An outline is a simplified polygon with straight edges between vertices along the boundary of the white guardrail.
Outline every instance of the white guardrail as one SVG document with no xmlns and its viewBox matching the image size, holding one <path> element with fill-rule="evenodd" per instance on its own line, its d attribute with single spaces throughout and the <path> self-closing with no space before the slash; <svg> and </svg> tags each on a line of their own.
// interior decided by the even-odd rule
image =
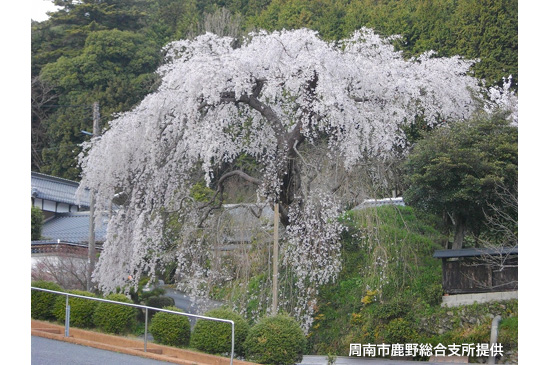
<svg viewBox="0 0 548 365">
<path fill-rule="evenodd" d="M 144 352 L 147 352 L 147 342 L 148 320 L 148 309 L 179 315 L 201 319 L 210 320 L 220 322 L 230 323 L 232 332 L 230 365 L 233 365 L 234 352 L 235 336 L 234 321 L 225 319 L 204 316 L 168 310 L 164 309 L 129 303 L 114 301 L 100 298 L 83 296 L 69 293 L 34 287 L 31 287 L 31 290 L 35 290 L 57 294 L 66 296 L 65 334 L 65 337 L 69 337 L 70 317 L 70 312 L 69 297 L 73 297 L 110 303 L 145 309 L 145 323 L 144 346 Z"/>
</svg>

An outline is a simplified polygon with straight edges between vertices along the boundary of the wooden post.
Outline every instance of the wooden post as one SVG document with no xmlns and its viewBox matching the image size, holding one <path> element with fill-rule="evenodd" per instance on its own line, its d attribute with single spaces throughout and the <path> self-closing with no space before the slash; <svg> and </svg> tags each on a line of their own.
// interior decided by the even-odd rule
<svg viewBox="0 0 548 365">
<path fill-rule="evenodd" d="M 95 195 L 93 190 L 90 190 L 90 210 L 89 231 L 88 254 L 88 269 L 86 281 L 87 290 L 90 291 L 92 290 L 92 282 L 91 278 L 95 267 L 96 256 L 95 233 L 94 215 Z M 99 132 L 100 115 L 99 110 L 99 102 L 94 102 L 93 107 L 93 137 L 98 136 Z"/>
<path fill-rule="evenodd" d="M 278 300 L 278 239 L 278 231 L 279 211 L 279 207 L 278 203 L 275 203 L 274 208 L 274 229 L 273 252 L 273 287 L 272 310 L 272 314 L 275 315 L 277 314 Z"/>
</svg>

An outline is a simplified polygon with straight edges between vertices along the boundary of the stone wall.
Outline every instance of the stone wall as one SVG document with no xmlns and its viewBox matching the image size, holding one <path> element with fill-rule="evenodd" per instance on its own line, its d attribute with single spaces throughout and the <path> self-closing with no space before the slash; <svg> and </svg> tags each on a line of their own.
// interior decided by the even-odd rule
<svg viewBox="0 0 548 365">
<path fill-rule="evenodd" d="M 496 315 L 500 315 L 503 319 L 511 317 L 517 316 L 517 299 L 494 301 L 490 301 L 486 303 L 467 303 L 467 298 L 461 298 L 463 303 L 462 305 L 445 306 L 443 305 L 437 309 L 435 313 L 427 317 L 421 318 L 419 326 L 420 330 L 426 337 L 431 336 L 441 338 L 450 333 L 457 338 L 466 338 L 468 343 L 475 343 L 479 342 L 484 343 L 488 342 L 492 320 Z M 504 357 L 496 361 L 500 364 L 517 364 L 517 346 L 504 346 Z M 488 358 L 475 358 L 473 362 L 486 362 Z M 455 340 L 457 344 L 462 344 L 462 341 Z"/>
<path fill-rule="evenodd" d="M 481 293 L 471 294 L 466 294 L 448 295 L 442 297 L 442 306 L 447 307 L 453 307 L 463 305 L 470 305 L 476 303 L 484 303 L 498 301 L 505 301 L 513 299 L 518 299 L 518 291 L 510 291 L 506 292 Z"/>
</svg>

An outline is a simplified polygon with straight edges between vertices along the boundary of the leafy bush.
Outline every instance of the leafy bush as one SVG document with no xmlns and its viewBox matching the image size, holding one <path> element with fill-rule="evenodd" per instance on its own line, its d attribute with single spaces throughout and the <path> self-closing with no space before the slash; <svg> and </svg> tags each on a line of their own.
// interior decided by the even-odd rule
<svg viewBox="0 0 548 365">
<path fill-rule="evenodd" d="M 191 338 L 191 346 L 197 349 L 214 354 L 221 354 L 231 351 L 232 326 L 228 323 L 219 322 L 201 319 L 197 321 L 193 330 Z M 234 321 L 235 341 L 234 349 L 237 354 L 243 354 L 243 344 L 246 339 L 249 330 L 249 326 L 242 316 L 227 309 L 216 309 L 206 312 L 204 316 L 226 319 Z"/>
<path fill-rule="evenodd" d="M 135 328 L 136 324 L 136 310 L 132 307 L 120 304 L 101 302 L 96 306 L 93 318 L 94 324 L 100 329 L 106 332 L 116 334 L 129 332 Z M 110 294 L 105 299 L 119 302 L 132 303 L 132 301 L 122 294 Z"/>
<path fill-rule="evenodd" d="M 174 299 L 168 296 L 164 296 L 160 295 L 161 296 L 153 296 L 149 298 L 145 301 L 147 307 L 148 306 L 158 308 L 163 308 L 176 305 L 175 304 Z"/>
<path fill-rule="evenodd" d="M 97 301 L 80 298 L 69 297 L 70 315 L 70 326 L 89 328 L 94 326 L 93 316 L 98 303 Z M 58 296 L 54 304 L 53 313 L 58 321 L 63 322 L 65 321 L 66 306 L 66 296 Z M 73 290 L 68 293 L 89 297 L 95 297 L 95 294 L 85 291 Z"/>
<path fill-rule="evenodd" d="M 417 341 L 418 335 L 416 329 L 406 320 L 402 318 L 398 318 L 391 320 L 387 325 L 380 327 L 383 329 L 380 331 L 383 343 L 412 343 Z"/>
<path fill-rule="evenodd" d="M 142 277 L 139 281 L 137 288 L 131 287 L 129 290 L 129 295 L 132 300 L 135 304 L 139 304 L 147 301 L 149 298 L 165 294 L 165 289 L 158 287 L 152 286 L 152 288 L 149 287 L 150 283 L 150 277 Z"/>
<path fill-rule="evenodd" d="M 401 317 L 405 316 L 410 310 L 411 304 L 410 300 L 400 297 L 396 297 L 385 303 L 376 305 L 372 307 L 373 311 L 373 315 L 378 319 L 385 320 L 390 320 Z"/>
<path fill-rule="evenodd" d="M 56 318 L 53 313 L 53 309 L 56 299 L 60 295 L 36 290 L 31 290 L 31 317 L 35 319 L 48 320 Z M 41 281 L 35 281 L 31 283 L 31 286 L 46 289 L 58 291 L 63 291 L 63 288 L 57 284 L 52 282 L 45 281 L 39 280 Z"/>
<path fill-rule="evenodd" d="M 145 300 L 145 305 L 156 308 L 164 308 L 172 306 L 175 306 L 175 302 L 173 298 L 166 296 L 160 295 L 156 295 L 150 297 Z M 145 319 L 144 309 L 143 311 L 139 311 L 138 320 L 144 323 Z M 148 319 L 152 318 L 158 311 L 150 309 L 148 311 Z"/>
<path fill-rule="evenodd" d="M 306 339 L 302 330 L 294 319 L 286 315 L 279 315 L 277 316 L 264 318 L 250 328 L 248 335 L 244 343 L 244 347 L 246 356 L 249 360 L 263 364 L 294 364 L 300 362 L 302 359 L 306 344 Z"/>
<path fill-rule="evenodd" d="M 190 321 L 186 316 L 163 312 L 158 312 L 153 317 L 151 321 L 150 330 L 151 333 L 154 338 L 155 342 L 166 345 L 182 347 L 188 345 L 190 340 Z M 178 308 L 171 306 L 163 309 L 180 312 L 182 312 Z"/>
</svg>

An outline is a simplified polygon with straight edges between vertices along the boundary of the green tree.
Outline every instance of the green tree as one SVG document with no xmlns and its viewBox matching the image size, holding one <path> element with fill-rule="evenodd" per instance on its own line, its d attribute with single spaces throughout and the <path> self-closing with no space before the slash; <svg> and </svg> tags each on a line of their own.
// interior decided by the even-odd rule
<svg viewBox="0 0 548 365">
<path fill-rule="evenodd" d="M 43 225 L 43 220 L 44 218 L 43 213 L 38 207 L 32 206 L 31 209 L 31 240 L 40 240 L 41 238 L 42 229 Z"/>
<path fill-rule="evenodd" d="M 248 25 L 269 30 L 293 29 L 307 27 L 318 31 L 323 38 L 334 40 L 346 37 L 356 30 L 365 26 L 385 35 L 398 34 L 403 37 L 397 46 L 409 56 L 416 56 L 426 51 L 433 50 L 443 57 L 457 55 L 480 60 L 474 68 L 476 76 L 486 80 L 488 84 L 501 84 L 502 78 L 513 74 L 513 87 L 517 87 L 518 5 L 517 0 L 465 0 L 461 1 L 431 0 L 315 0 L 311 1 L 297 0 L 272 0 L 259 15 L 248 17 Z"/>
<path fill-rule="evenodd" d="M 150 16 L 149 24 L 147 30 L 147 36 L 151 39 L 155 40 L 160 47 L 174 40 L 184 38 L 195 33 L 199 23 L 200 15 L 197 0 L 188 0 L 184 1 L 178 0 L 159 0 L 152 3 L 149 8 Z"/>
<path fill-rule="evenodd" d="M 469 58 L 479 58 L 480 62 L 474 67 L 476 76 L 486 80 L 489 84 L 501 83 L 502 77 L 513 76 L 513 86 L 517 86 L 518 80 L 518 0 L 463 0 L 459 1 L 452 19 L 451 29 L 455 44 L 455 52 L 462 56 Z"/>
<path fill-rule="evenodd" d="M 33 22 L 31 36 L 32 75 L 37 76 L 44 65 L 56 61 L 60 56 L 72 57 L 77 56 L 85 44 L 86 40 L 90 33 L 101 30 L 116 29 L 130 31 L 138 31 L 146 25 L 146 19 L 147 15 L 144 11 L 147 7 L 148 0 L 85 0 L 81 1 L 67 0 L 54 0 L 55 4 L 61 7 L 59 11 L 53 12 L 48 20 L 41 22 Z"/>
<path fill-rule="evenodd" d="M 332 40 L 344 38 L 347 34 L 343 33 L 343 20 L 346 14 L 346 1 L 336 0 L 273 0 L 263 12 L 254 19 L 254 25 L 260 28 L 271 30 L 308 28 L 318 31 L 323 38 Z"/>
<path fill-rule="evenodd" d="M 497 186 L 504 186 L 509 189 L 517 188 L 518 156 L 517 140 L 518 132 L 517 127 L 513 126 L 501 115 L 496 115 L 490 118 L 483 116 L 469 122 L 451 124 L 438 128 L 415 145 L 406 164 L 409 187 L 404 194 L 405 203 L 428 212 L 440 214 L 448 218 L 453 225 L 455 230 L 453 249 L 462 248 L 466 231 L 470 230 L 477 235 L 485 228 L 486 217 L 492 206 L 496 204 L 501 194 L 497 194 Z"/>
<path fill-rule="evenodd" d="M 40 76 L 45 81 L 54 86 L 61 105 L 45 123 L 49 145 L 42 153 L 43 159 L 42 172 L 74 180 L 79 178 L 79 170 L 77 166 L 77 157 L 81 150 L 79 144 L 83 142 L 85 137 L 81 132 L 83 130 L 92 131 L 92 105 L 96 100 L 100 104 L 103 123 L 114 113 L 128 110 L 153 88 L 155 79 L 153 72 L 158 64 L 160 56 L 155 44 L 141 34 L 113 29 L 90 33 L 81 54 L 75 57 L 61 56 L 57 61 L 44 66 Z"/>
<path fill-rule="evenodd" d="M 149 0 L 143 0 L 55 0 L 55 4 L 61 7 L 59 11 L 52 13 L 50 18 L 43 22 L 33 22 L 31 26 L 31 71 L 33 78 L 32 170 L 72 179 L 79 179 L 76 157 L 80 151 L 79 144 L 84 140 L 80 130 L 91 130 L 92 120 L 91 105 L 95 100 L 101 103 L 103 120 L 108 119 L 108 114 L 126 110 L 150 90 L 152 75 L 159 59 L 161 45 L 157 44 L 142 31 L 147 25 Z M 116 55 L 116 47 L 119 53 L 127 53 L 133 61 L 126 63 L 111 59 Z M 156 60 L 154 65 L 148 69 L 135 70 L 140 62 L 143 66 L 151 61 L 151 56 Z M 101 62 L 100 54 L 108 54 L 111 62 L 92 66 L 94 62 Z M 132 39 L 136 47 L 131 47 L 125 44 L 131 34 L 142 39 Z M 113 41 L 104 51 L 99 48 Z M 108 36 L 103 32 L 114 31 Z M 46 96 L 45 90 L 51 91 Z"/>
</svg>

